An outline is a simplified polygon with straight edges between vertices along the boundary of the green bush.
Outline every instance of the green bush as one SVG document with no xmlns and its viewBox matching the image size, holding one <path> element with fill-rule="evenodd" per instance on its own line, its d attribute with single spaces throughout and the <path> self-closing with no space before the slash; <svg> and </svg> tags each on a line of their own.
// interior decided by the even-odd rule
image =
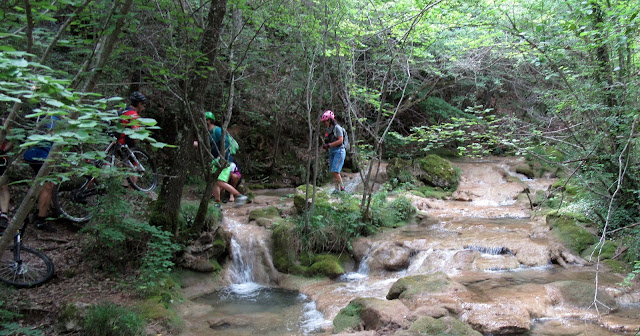
<svg viewBox="0 0 640 336">
<path fill-rule="evenodd" d="M 84 324 L 84 328 L 87 335 L 98 336 L 131 336 L 144 335 L 145 320 L 140 315 L 131 309 L 111 303 L 105 303 L 93 306 L 88 309 L 86 318 Z"/>
<path fill-rule="evenodd" d="M 167 278 L 174 265 L 172 261 L 175 252 L 179 249 L 179 245 L 172 242 L 173 234 L 151 225 L 145 220 L 146 215 L 143 209 L 147 208 L 144 197 L 140 193 L 130 192 L 125 196 L 121 188 L 110 187 L 110 193 L 99 198 L 101 211 L 96 214 L 90 223 L 83 228 L 83 232 L 87 233 L 84 251 L 87 260 L 91 261 L 96 269 L 119 274 L 125 274 L 132 269 L 138 270 L 137 280 L 133 282 L 141 292 L 154 292 L 156 287 L 165 287 Z M 135 209 L 125 214 L 122 209 Z"/>
</svg>

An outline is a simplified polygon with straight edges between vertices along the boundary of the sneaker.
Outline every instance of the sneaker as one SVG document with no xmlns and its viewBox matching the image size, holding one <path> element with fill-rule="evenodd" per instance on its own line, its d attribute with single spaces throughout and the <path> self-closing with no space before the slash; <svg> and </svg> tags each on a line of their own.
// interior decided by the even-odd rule
<svg viewBox="0 0 640 336">
<path fill-rule="evenodd" d="M 52 226 L 50 222 L 49 222 L 45 220 L 47 219 L 36 216 L 34 216 L 34 226 L 36 229 L 51 233 L 54 233 L 58 231 Z"/>
<path fill-rule="evenodd" d="M 247 196 L 243 195 L 239 195 L 235 197 L 235 201 L 233 201 L 237 204 L 243 204 L 247 202 L 248 198 Z"/>
</svg>

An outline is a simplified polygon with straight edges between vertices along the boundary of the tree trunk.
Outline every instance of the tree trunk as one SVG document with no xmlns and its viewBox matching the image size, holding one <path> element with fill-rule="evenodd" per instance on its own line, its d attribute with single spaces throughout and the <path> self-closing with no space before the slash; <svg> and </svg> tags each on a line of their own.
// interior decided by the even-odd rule
<svg viewBox="0 0 640 336">
<path fill-rule="evenodd" d="M 168 169 L 168 177 L 164 179 L 151 219 L 151 224 L 161 226 L 169 232 L 176 232 L 178 226 L 182 195 L 186 179 L 186 173 L 192 148 L 192 143 L 195 137 L 192 129 L 182 122 L 177 130 L 176 143 L 177 148 L 171 165 Z M 181 112 L 182 116 L 176 114 L 176 122 L 180 123 L 185 116 L 193 120 L 203 121 L 206 92 L 210 82 L 209 75 L 212 71 L 206 68 L 213 68 L 218 48 L 220 34 L 223 20 L 226 10 L 227 0 L 213 0 L 207 19 L 207 25 L 202 35 L 202 42 L 200 50 L 205 57 L 199 61 L 198 72 L 192 73 L 193 79 L 190 86 L 189 99 L 185 101 L 185 109 Z M 210 169 L 210 162 L 204 161 L 208 185 L 200 203 L 208 204 L 211 196 L 212 177 L 208 176 Z M 209 135 L 203 124 L 199 131 L 202 141 L 208 141 Z M 197 221 L 194 225 L 199 225 Z"/>
</svg>

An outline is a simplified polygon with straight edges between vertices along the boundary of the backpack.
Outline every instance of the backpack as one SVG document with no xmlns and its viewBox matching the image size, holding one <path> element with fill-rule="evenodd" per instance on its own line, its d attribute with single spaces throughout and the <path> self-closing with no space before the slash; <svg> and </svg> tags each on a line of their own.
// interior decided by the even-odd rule
<svg viewBox="0 0 640 336">
<path fill-rule="evenodd" d="M 346 151 L 348 152 L 350 148 L 350 144 L 347 132 L 342 126 L 338 125 L 336 125 L 333 130 L 334 134 L 334 135 L 337 139 L 337 135 L 335 133 L 336 128 L 339 127 L 342 129 L 343 137 L 343 145 Z"/>
<path fill-rule="evenodd" d="M 229 141 L 228 148 L 230 154 L 235 155 L 236 153 L 239 149 L 239 145 L 235 139 L 230 135 L 227 132 L 227 140 Z"/>
</svg>

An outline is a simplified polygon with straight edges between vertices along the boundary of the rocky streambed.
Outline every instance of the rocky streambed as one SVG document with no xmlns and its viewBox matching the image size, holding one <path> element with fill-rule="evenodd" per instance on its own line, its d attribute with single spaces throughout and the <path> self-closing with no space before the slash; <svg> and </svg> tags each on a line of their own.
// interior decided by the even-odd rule
<svg viewBox="0 0 640 336">
<path fill-rule="evenodd" d="M 519 160 L 502 158 L 455 163 L 462 172 L 460 186 L 449 201 L 410 196 L 419 213 L 414 223 L 353 242 L 351 254 L 355 262 L 352 271 L 336 279 L 307 279 L 279 274 L 274 269 L 269 256 L 269 223 L 248 221 L 251 209 L 274 205 L 286 210 L 291 207 L 288 191 L 259 194 L 253 204 L 238 208 L 228 207 L 224 210 L 226 230 L 243 242 L 235 248 L 245 256 L 234 255 L 218 280 L 205 277 L 190 280 L 185 290 L 188 301 L 180 308 L 187 327 L 184 335 L 238 335 L 259 332 L 266 335 L 341 334 L 378 335 L 602 335 L 633 334 L 640 326 L 640 292 L 619 285 L 624 275 L 611 272 L 602 264 L 582 258 L 559 242 L 546 218 L 531 212 L 532 195 L 544 193 L 555 180 L 541 178 L 532 180 L 514 172 Z M 295 290 L 272 302 L 292 302 L 285 310 L 275 303 L 270 307 L 263 295 L 276 295 L 263 288 Z M 243 302 L 267 302 L 259 312 L 244 307 L 232 314 L 225 306 Z M 216 299 L 208 302 L 201 298 L 212 293 Z M 253 274 L 238 280 L 238 274 Z"/>
</svg>

